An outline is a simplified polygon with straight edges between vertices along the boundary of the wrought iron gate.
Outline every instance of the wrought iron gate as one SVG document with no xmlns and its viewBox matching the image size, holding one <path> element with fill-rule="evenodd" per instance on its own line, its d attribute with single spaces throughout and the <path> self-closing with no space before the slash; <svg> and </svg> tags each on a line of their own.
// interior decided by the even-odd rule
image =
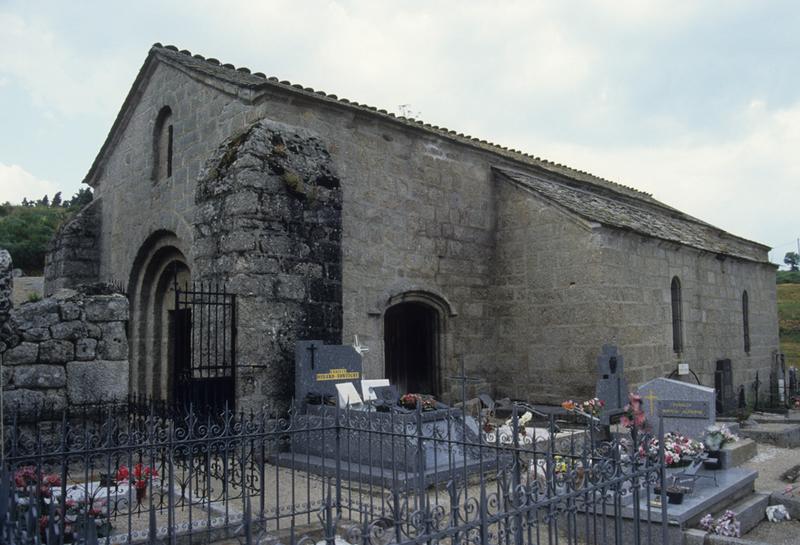
<svg viewBox="0 0 800 545">
<path fill-rule="evenodd" d="M 173 343 L 172 352 L 174 374 L 172 387 L 173 401 L 185 405 L 192 405 L 198 409 L 235 407 L 236 329 L 236 297 L 217 285 L 195 283 L 182 289 L 175 283 L 175 308 L 172 312 Z"/>
</svg>

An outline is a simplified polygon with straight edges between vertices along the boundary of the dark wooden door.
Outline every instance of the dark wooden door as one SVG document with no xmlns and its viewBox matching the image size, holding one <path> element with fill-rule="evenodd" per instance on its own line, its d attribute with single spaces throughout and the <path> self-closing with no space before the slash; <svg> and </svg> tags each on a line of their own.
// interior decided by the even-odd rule
<svg viewBox="0 0 800 545">
<path fill-rule="evenodd" d="M 438 315 L 435 309 L 422 303 L 410 302 L 397 304 L 386 311 L 384 327 L 385 363 L 385 376 L 403 393 L 438 394 Z"/>
</svg>

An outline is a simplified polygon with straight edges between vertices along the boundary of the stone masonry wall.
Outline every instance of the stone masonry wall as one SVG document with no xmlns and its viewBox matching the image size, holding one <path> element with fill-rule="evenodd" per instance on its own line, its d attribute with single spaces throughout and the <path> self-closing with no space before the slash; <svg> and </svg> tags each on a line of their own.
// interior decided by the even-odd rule
<svg viewBox="0 0 800 545">
<path fill-rule="evenodd" d="M 498 190 L 498 229 L 493 271 L 496 279 L 492 292 L 492 314 L 495 318 L 497 349 L 493 372 L 501 380 L 495 380 L 498 394 L 545 403 L 559 403 L 568 398 L 593 398 L 596 377 L 594 362 L 604 342 L 613 342 L 611 324 L 592 313 L 592 309 L 604 296 L 597 286 L 597 268 L 598 252 L 591 244 L 592 226 L 500 178 Z"/>
<path fill-rule="evenodd" d="M 497 377 L 498 393 L 556 403 L 570 397 L 593 397 L 596 377 L 596 360 L 603 343 L 618 344 L 625 359 L 625 374 L 631 387 L 675 371 L 679 362 L 688 363 L 703 385 L 713 387 L 716 360 L 731 358 L 736 388 L 744 384 L 749 398 L 757 370 L 765 392 L 774 354 L 778 347 L 775 272 L 772 265 L 730 258 L 724 259 L 698 250 L 583 221 L 521 189 L 505 184 L 498 188 L 499 215 L 492 312 L 496 316 L 497 356 L 492 372 Z M 684 350 L 679 355 L 672 351 L 671 277 L 678 276 L 682 284 Z M 742 291 L 748 290 L 751 349 L 745 353 L 743 336 Z"/>
<path fill-rule="evenodd" d="M 83 291 L 65 289 L 39 301 L 25 303 L 12 310 L 0 344 L 5 414 L 16 413 L 19 419 L 28 420 L 58 412 L 70 406 L 76 406 L 105 401 L 122 401 L 128 397 L 128 372 L 126 322 L 128 318 L 128 302 L 124 296 L 113 294 L 106 287 L 102 289 L 83 287 Z"/>
<path fill-rule="evenodd" d="M 51 241 L 45 258 L 45 294 L 49 295 L 62 288 L 73 288 L 79 285 L 92 283 L 98 281 L 99 268 L 99 252 L 98 248 L 100 231 L 100 201 L 93 201 L 61 227 Z"/>
<path fill-rule="evenodd" d="M 294 382 L 294 345 L 297 340 L 320 339 L 328 343 L 342 343 L 341 242 L 341 193 L 339 180 L 332 170 L 329 154 L 319 139 L 300 129 L 262 121 L 222 145 L 209 161 L 197 189 L 197 212 L 193 252 L 195 256 L 193 279 L 203 282 L 218 282 L 237 295 L 238 330 L 236 359 L 241 363 L 237 389 L 238 409 L 255 408 L 269 402 L 289 402 Z"/>
<path fill-rule="evenodd" d="M 341 183 L 342 214 L 343 342 L 352 342 L 355 333 L 370 350 L 364 358 L 365 376 L 373 378 L 384 376 L 383 315 L 391 297 L 410 291 L 426 293 L 450 304 L 442 316 L 440 377 L 443 391 L 453 386 L 446 378 L 457 374 L 459 357 L 463 355 L 470 374 L 484 375 L 483 367 L 493 359 L 489 305 L 489 258 L 493 240 L 494 211 L 490 167 L 496 156 L 443 140 L 399 124 L 394 125 L 342 108 L 276 93 L 251 104 L 209 78 L 206 83 L 199 74 L 189 75 L 164 63 L 155 68 L 119 140 L 111 151 L 95 189 L 95 200 L 102 201 L 101 257 L 100 278 L 105 281 L 129 278 L 138 251 L 153 233 L 163 230 L 175 233 L 186 251 L 187 263 L 194 280 L 197 269 L 195 265 L 195 216 L 200 212 L 194 198 L 203 166 L 221 144 L 262 118 L 310 130 L 324 142 Z M 170 105 L 175 136 L 172 178 L 152 181 L 152 134 L 157 112 L 165 105 Z M 255 365 L 262 359 L 259 353 L 253 362 L 239 354 L 241 365 Z M 258 331 L 258 336 L 273 339 L 272 329 Z M 246 313 L 239 316 L 240 328 L 248 325 Z M 248 253 L 241 251 L 237 261 L 243 261 Z"/>
<path fill-rule="evenodd" d="M 7 321 L 12 308 L 13 279 L 12 270 L 13 266 L 11 256 L 7 250 L 0 248 L 0 337 L 8 326 Z M 0 351 L 4 347 L 0 345 Z"/>
<path fill-rule="evenodd" d="M 716 360 L 731 359 L 734 375 L 734 387 L 745 384 L 748 397 L 752 395 L 751 385 L 757 371 L 766 391 L 774 353 L 779 347 L 777 315 L 775 269 L 773 265 L 719 257 L 713 254 L 612 229 L 597 229 L 594 239 L 601 253 L 599 284 L 609 296 L 592 311 L 599 317 L 619 316 L 616 335 L 623 348 L 630 382 L 641 383 L 655 376 L 664 376 L 676 369 L 679 362 L 688 363 L 704 385 L 713 387 Z M 681 285 L 684 349 L 679 355 L 672 348 L 671 281 L 675 275 L 679 278 Z M 744 350 L 742 298 L 744 290 L 748 292 L 751 347 L 749 353 Z"/>
</svg>

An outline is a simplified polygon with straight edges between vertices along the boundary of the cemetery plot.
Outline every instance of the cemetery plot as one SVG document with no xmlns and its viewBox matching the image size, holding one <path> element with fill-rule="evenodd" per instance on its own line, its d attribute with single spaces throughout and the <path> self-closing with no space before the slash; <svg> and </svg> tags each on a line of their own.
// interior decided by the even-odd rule
<svg viewBox="0 0 800 545">
<path fill-rule="evenodd" d="M 317 413 L 276 418 L 270 411 L 244 416 L 226 412 L 201 418 L 191 413 L 160 415 L 123 406 L 95 421 L 63 422 L 57 433 L 32 441 L 22 433 L 5 437 L 11 473 L 3 476 L 3 494 L 14 506 L 9 531 L 33 531 L 27 524 L 33 505 L 51 516 L 37 532 L 67 531 L 85 540 L 85 524 L 65 524 L 91 520 L 108 543 L 148 542 L 190 535 L 203 542 L 250 533 L 260 537 L 284 535 L 302 526 L 326 538 L 346 527 L 350 543 L 420 542 L 447 539 L 494 543 L 516 535 L 521 543 L 554 543 L 555 535 L 575 542 L 580 531 L 604 512 L 617 513 L 613 507 L 634 484 L 657 480 L 660 466 L 651 460 L 632 457 L 639 447 L 623 441 L 599 442 L 592 426 L 567 430 L 547 429 L 549 437 L 529 442 L 515 438 L 486 442 L 486 433 L 453 414 L 453 409 L 410 412 L 393 427 L 369 413 L 392 419 L 399 415 L 320 406 Z M 379 462 L 386 473 L 364 477 L 354 452 L 381 452 L 381 456 L 369 460 L 372 468 Z M 312 454 L 297 450 L 314 445 L 317 436 L 321 445 L 317 454 L 326 470 L 305 471 Z M 94 498 L 70 522 L 62 518 L 59 510 L 88 497 Z M 510 422 L 509 429 L 535 434 L 543 422 L 521 422 L 519 415 Z M 433 461 L 428 475 L 406 471 L 417 463 Z M 613 525 L 623 523 L 622 513 L 603 523 L 613 539 Z M 16 471 L 25 471 L 32 480 L 17 486 Z M 406 443 L 402 452 L 388 452 L 398 437 Z M 652 513 L 645 518 L 647 527 L 658 522 Z M 302 536 L 286 537 L 287 542 L 298 542 Z M 445 421 L 450 437 L 438 425 Z M 61 481 L 49 475 L 67 476 Z"/>
</svg>

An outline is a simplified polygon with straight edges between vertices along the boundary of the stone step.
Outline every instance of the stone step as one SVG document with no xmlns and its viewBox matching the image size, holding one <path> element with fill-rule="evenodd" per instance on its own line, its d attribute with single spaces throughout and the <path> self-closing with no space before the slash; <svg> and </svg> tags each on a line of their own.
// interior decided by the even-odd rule
<svg viewBox="0 0 800 545">
<path fill-rule="evenodd" d="M 759 524 L 765 520 L 765 510 L 770 501 L 770 494 L 753 493 L 741 498 L 730 505 L 715 510 L 712 514 L 715 519 L 719 517 L 727 510 L 733 511 L 741 526 L 741 535 L 745 535 Z M 757 542 L 709 534 L 698 527 L 684 531 L 684 544 L 689 545 L 702 545 L 741 544 L 755 545 Z"/>
<path fill-rule="evenodd" d="M 741 534 L 744 535 L 765 519 L 765 510 L 769 503 L 770 494 L 756 493 L 746 497 L 729 507 L 728 509 L 734 512 L 741 525 Z M 719 516 L 723 513 L 717 513 L 716 516 Z"/>
<path fill-rule="evenodd" d="M 741 436 L 750 438 L 759 443 L 771 444 L 779 447 L 788 448 L 792 448 L 800 446 L 800 424 L 770 423 L 746 427 L 741 429 L 740 434 Z"/>
</svg>

